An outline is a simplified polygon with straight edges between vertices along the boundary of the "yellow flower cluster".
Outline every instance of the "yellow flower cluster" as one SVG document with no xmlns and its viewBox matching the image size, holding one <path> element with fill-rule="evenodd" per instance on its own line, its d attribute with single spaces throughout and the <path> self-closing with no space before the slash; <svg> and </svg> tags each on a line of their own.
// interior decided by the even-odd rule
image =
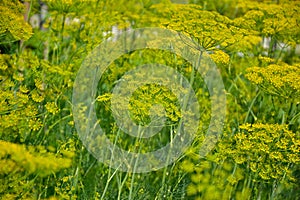
<svg viewBox="0 0 300 200">
<path fill-rule="evenodd" d="M 26 40 L 28 39 L 33 35 L 31 26 L 27 23 L 25 22 L 23 14 L 24 7 L 23 4 L 18 1 L 4 0 L 0 1 L 0 34 L 1 38 L 2 38 L 0 43 L 5 42 L 10 42 L 9 36 L 11 35 L 12 36 L 14 40 Z M 6 36 L 9 37 L 3 40 L 2 36 Z"/>
<path fill-rule="evenodd" d="M 263 56 L 259 55 L 258 58 L 261 62 L 271 64 L 271 63 L 275 63 L 275 59 L 274 58 L 266 57 L 268 56 Z"/>
<path fill-rule="evenodd" d="M 62 14 L 67 14 L 71 13 L 76 12 L 80 9 L 81 9 L 81 4 L 84 3 L 93 4 L 100 3 L 96 0 L 45 0 L 45 1 L 49 7 L 49 8 L 51 11 L 55 11 Z"/>
<path fill-rule="evenodd" d="M 154 84 L 152 84 L 143 86 L 134 92 L 133 96 L 131 98 L 129 104 L 129 110 L 134 121 L 140 123 L 144 125 L 150 123 L 150 119 L 149 115 L 150 113 L 150 109 L 155 109 L 152 105 L 162 105 L 166 112 L 166 114 L 170 121 L 174 122 L 178 122 L 179 118 L 181 117 L 181 113 L 176 103 L 177 98 L 172 93 L 168 88 Z M 104 96 L 100 96 L 99 101 L 103 101 L 106 96 L 107 100 L 108 93 Z M 157 114 L 165 114 L 158 111 L 158 110 L 152 110 Z M 126 107 L 122 109 L 127 109 Z M 158 117 L 163 117 L 162 115 Z"/>
<path fill-rule="evenodd" d="M 29 128 L 34 131 L 37 131 L 43 126 L 40 120 L 41 119 L 34 118 L 32 119 L 30 119 L 28 125 Z"/>
<path fill-rule="evenodd" d="M 253 48 L 253 42 L 258 41 L 257 32 L 255 31 L 245 29 L 236 25 L 233 20 L 232 20 L 227 17 L 216 12 L 212 12 L 203 10 L 201 6 L 189 4 L 188 5 L 172 4 L 157 4 L 152 6 L 153 17 L 157 19 L 156 21 L 161 23 L 161 26 L 177 31 L 185 33 L 192 37 L 200 46 L 207 50 L 213 50 L 217 48 L 230 48 L 231 50 L 235 49 L 240 51 L 249 48 L 247 47 Z M 255 37 L 255 40 L 250 40 L 246 37 L 253 38 Z"/>
<path fill-rule="evenodd" d="M 256 174 L 258 179 L 265 180 L 284 180 L 286 176 L 289 180 L 294 180 L 289 167 L 293 164 L 299 164 L 300 160 L 300 139 L 298 135 L 289 130 L 286 125 L 270 124 L 262 124 L 258 123 L 256 124 L 245 124 L 240 126 L 240 131 L 232 138 L 230 143 L 221 147 L 221 152 L 225 152 L 226 156 L 233 159 L 237 164 L 249 166 L 252 172 Z"/>
<path fill-rule="evenodd" d="M 59 111 L 59 109 L 55 103 L 56 102 L 47 102 L 45 106 L 48 112 L 52 113 L 53 114 L 57 114 Z"/>
<path fill-rule="evenodd" d="M 247 188 L 243 188 L 243 191 L 237 187 L 239 183 L 241 183 L 244 178 L 244 171 L 240 168 L 235 168 L 233 164 L 227 161 L 223 162 L 222 165 L 216 165 L 215 162 L 202 159 L 200 163 L 196 165 L 187 160 L 185 160 L 181 163 L 181 167 L 184 171 L 189 173 L 191 181 L 187 188 L 187 194 L 190 198 L 194 197 L 195 200 L 202 199 L 227 199 L 231 197 L 231 192 L 235 192 L 238 194 L 236 198 L 238 199 L 249 198 L 251 193 L 251 189 Z M 239 194 L 243 192 L 243 195 Z"/>
<path fill-rule="evenodd" d="M 42 127 L 49 127 L 53 121 L 49 120 L 47 125 L 45 122 L 44 117 L 50 113 L 54 115 L 58 114 L 60 110 L 57 105 L 60 101 L 58 97 L 67 98 L 61 94 L 68 86 L 71 74 L 70 72 L 71 68 L 66 65 L 62 65 L 60 70 L 51 70 L 52 66 L 48 61 L 42 60 L 28 51 L 23 51 L 20 55 L 14 55 L 0 54 L 0 109 L 0 136 L 2 140 L 13 142 L 28 142 L 34 135 L 36 141 L 43 139 L 43 134 L 48 134 L 49 130 L 53 131 L 53 127 L 50 129 L 42 129 Z M 57 64 L 54 68 L 58 68 Z M 63 119 L 70 119 L 66 117 Z"/>
<path fill-rule="evenodd" d="M 101 102 L 105 102 L 110 100 L 112 95 L 107 93 L 103 95 L 97 97 L 97 101 Z"/>
<path fill-rule="evenodd" d="M 234 19 L 243 23 L 242 27 L 248 26 L 250 29 L 257 30 L 264 36 L 275 36 L 276 34 L 276 39 L 281 41 L 287 43 L 295 45 L 299 42 L 297 35 L 299 35 L 300 31 L 298 27 L 298 23 L 297 19 L 299 19 L 300 15 L 298 11 L 300 7 L 299 1 L 281 1 L 277 4 L 276 1 L 270 2 L 246 1 L 238 0 L 237 8 L 242 10 L 242 13 L 245 13 L 243 17 L 238 18 Z"/>
<path fill-rule="evenodd" d="M 239 34 L 235 34 L 237 43 L 229 49 L 233 50 L 244 51 L 258 44 L 262 39 L 262 37 L 267 37 L 271 39 L 270 51 L 280 42 L 290 47 L 295 48 L 296 44 L 299 44 L 299 36 L 300 32 L 299 25 L 300 12 L 297 11 L 300 9 L 300 1 L 268 1 L 236 0 L 226 0 L 220 1 L 212 0 L 210 1 L 204 0 L 195 1 L 206 9 L 216 11 L 232 19 L 233 26 L 251 32 L 252 34 L 244 36 Z M 239 33 L 242 30 L 238 30 Z"/>
<path fill-rule="evenodd" d="M 32 91 L 31 96 L 32 100 L 35 102 L 39 103 L 43 101 L 44 99 L 44 98 L 43 94 L 40 94 L 37 90 L 33 90 L 35 91 Z"/>
<path fill-rule="evenodd" d="M 211 53 L 211 58 L 213 59 L 215 63 L 227 65 L 225 64 L 228 64 L 230 59 L 229 55 L 225 53 L 226 52 L 220 50 L 216 50 L 212 55 Z"/>
<path fill-rule="evenodd" d="M 1 70 L 5 71 L 8 67 L 8 61 L 10 58 L 10 56 L 8 55 L 2 54 L 0 57 L 0 70 Z"/>
<path fill-rule="evenodd" d="M 132 103 L 130 106 L 130 110 L 132 111 L 134 116 L 139 116 L 137 120 L 142 120 L 144 117 L 149 115 L 149 108 L 154 105 L 159 104 L 160 104 L 165 108 L 167 117 L 173 122 L 177 122 L 181 116 L 181 113 L 179 109 L 178 105 L 176 105 L 176 101 L 177 99 L 168 88 L 162 87 L 157 86 L 159 85 L 152 84 L 148 86 L 146 86 L 141 88 L 141 90 L 136 92 L 136 96 L 132 98 Z M 142 100 L 141 102 L 139 99 L 140 97 Z M 154 111 L 156 113 L 160 113 L 155 111 Z"/>
<path fill-rule="evenodd" d="M 35 173 L 35 180 L 39 177 L 44 177 L 58 172 L 63 169 L 70 167 L 72 162 L 72 157 L 62 157 L 49 152 L 44 148 L 40 146 L 36 147 L 25 147 L 24 145 L 16 144 L 0 140 L 0 185 L 1 183 L 0 192 L 0 197 L 6 199 L 18 199 L 18 195 L 22 192 L 22 199 L 34 199 L 34 188 L 31 181 L 27 181 L 26 178 L 31 175 Z"/>
<path fill-rule="evenodd" d="M 257 85 L 266 92 L 272 95 L 276 95 L 280 96 L 284 98 L 295 98 L 299 97 L 300 93 L 300 64 L 290 65 L 283 63 L 278 64 L 271 64 L 266 67 L 252 67 L 247 69 L 246 78 L 252 82 Z M 269 62 L 273 60 L 268 59 Z"/>
</svg>

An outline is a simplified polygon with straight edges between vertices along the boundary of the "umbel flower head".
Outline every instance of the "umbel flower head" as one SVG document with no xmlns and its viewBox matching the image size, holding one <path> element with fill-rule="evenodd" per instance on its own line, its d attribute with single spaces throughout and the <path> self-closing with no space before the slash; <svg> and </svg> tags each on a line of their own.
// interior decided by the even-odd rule
<svg viewBox="0 0 300 200">
<path fill-rule="evenodd" d="M 18 1 L 12 0 L 14 1 L 8 0 L 4 0 L 0 1 L 0 40 L 3 41 L 7 42 L 11 42 L 19 40 L 27 40 L 33 35 L 31 26 L 27 23 L 25 22 L 23 14 L 24 8 L 23 4 L 22 4 Z M 0 44 L 2 43 L 1 41 Z"/>
<path fill-rule="evenodd" d="M 300 96 L 300 64 L 290 65 L 283 63 L 277 64 L 271 64 L 266 67 L 256 67 L 248 68 L 247 71 L 246 78 L 253 83 L 257 85 L 268 94 L 275 95 L 288 99 L 292 98 L 296 98 Z"/>
<path fill-rule="evenodd" d="M 227 145 L 221 145 L 221 151 L 229 157 L 233 159 L 236 164 L 249 166 L 252 173 L 256 174 L 257 179 L 268 181 L 269 180 L 282 180 L 286 177 L 291 180 L 294 180 L 290 166 L 299 164 L 300 160 L 299 151 L 300 153 L 300 140 L 299 136 L 288 129 L 287 125 L 269 124 L 264 124 L 259 123 L 255 124 L 245 124 L 240 126 L 240 130 L 230 141 Z"/>
</svg>

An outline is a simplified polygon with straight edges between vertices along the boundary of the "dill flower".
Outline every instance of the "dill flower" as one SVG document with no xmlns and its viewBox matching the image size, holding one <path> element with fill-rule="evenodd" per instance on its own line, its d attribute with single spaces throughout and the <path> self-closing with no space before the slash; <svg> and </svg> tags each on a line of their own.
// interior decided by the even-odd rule
<svg viewBox="0 0 300 200">
<path fill-rule="evenodd" d="M 252 67 L 247 69 L 246 78 L 255 84 L 257 84 L 261 89 L 270 94 L 280 96 L 284 98 L 295 98 L 299 97 L 300 93 L 300 64 L 290 65 L 283 63 L 279 64 L 271 64 L 266 67 Z"/>
<path fill-rule="evenodd" d="M 44 100 L 44 96 L 40 94 L 35 90 L 33 92 L 32 90 L 31 96 L 32 100 L 38 103 L 42 102 Z"/>
<path fill-rule="evenodd" d="M 40 120 L 41 119 L 35 118 L 34 119 L 30 119 L 29 122 L 29 124 L 28 125 L 31 130 L 36 131 L 38 130 L 43 126 Z"/>
<path fill-rule="evenodd" d="M 0 70 L 1 70 L 5 71 L 8 67 L 8 61 L 10 58 L 10 56 L 6 54 L 0 54 Z"/>
<path fill-rule="evenodd" d="M 214 53 L 210 55 L 212 59 L 213 59 L 215 63 L 224 64 L 228 64 L 230 59 L 229 55 L 225 53 L 226 52 L 220 50 L 216 50 L 215 52 L 214 50 Z"/>
<path fill-rule="evenodd" d="M 291 163 L 297 164 L 300 160 L 300 156 L 292 151 L 296 145 L 299 149 L 299 144 L 300 138 L 296 134 L 289 130 L 286 125 L 270 124 L 264 124 L 258 123 L 256 124 L 244 124 L 240 126 L 240 132 L 235 135 L 231 140 L 231 150 L 227 149 L 221 149 L 221 152 L 226 154 L 228 157 L 233 159 L 238 165 L 249 165 L 251 171 L 259 176 L 263 180 L 279 179 L 283 178 L 281 169 L 285 167 L 289 167 Z M 288 179 L 293 177 L 290 172 L 286 171 Z M 244 145 L 249 146 L 248 149 Z"/>
<path fill-rule="evenodd" d="M 71 165 L 71 159 L 65 158 L 57 158 L 54 154 L 50 153 L 38 153 L 26 150 L 26 148 L 22 145 L 12 143 L 4 141 L 0 141 L 0 161 L 4 161 L 13 162 L 17 164 L 15 165 L 11 164 L 10 166 L 14 168 L 14 169 L 19 168 L 20 171 L 25 170 L 29 172 L 30 174 L 34 173 L 38 173 L 39 175 L 44 176 L 68 167 Z M 0 170 L 0 174 L 3 173 L 1 166 Z M 6 160 L 6 156 L 10 156 L 7 158 Z M 36 148 L 33 149 L 36 151 Z"/>
<path fill-rule="evenodd" d="M 0 34 L 8 35 L 11 34 L 15 40 L 27 40 L 33 35 L 31 26 L 27 23 L 26 23 L 24 19 L 23 14 L 24 5 L 18 1 L 16 1 L 4 0 L 0 2 Z"/>
<path fill-rule="evenodd" d="M 45 106 L 48 112 L 53 114 L 57 114 L 59 111 L 59 110 L 56 104 L 54 103 L 56 102 L 47 102 Z"/>
</svg>

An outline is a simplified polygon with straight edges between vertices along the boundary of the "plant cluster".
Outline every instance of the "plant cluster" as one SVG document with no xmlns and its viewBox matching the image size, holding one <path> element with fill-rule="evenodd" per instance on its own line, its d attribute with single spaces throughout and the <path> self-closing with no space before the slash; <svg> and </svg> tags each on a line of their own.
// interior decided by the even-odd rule
<svg viewBox="0 0 300 200">
<path fill-rule="evenodd" d="M 190 0 L 188 4 L 176 4 L 169 1 L 143 0 L 139 1 L 113 0 L 63 0 L 25 1 L 27 8 L 18 0 L 1 0 L 0 5 L 0 187 L 0 199 L 198 199 L 300 199 L 299 187 L 300 167 L 300 86 L 300 58 L 297 46 L 300 42 L 300 1 Z M 165 117 L 165 125 L 158 134 L 150 138 L 134 138 L 119 127 L 112 114 L 111 101 L 114 87 L 124 78 L 135 78 L 125 73 L 139 66 L 155 63 L 171 67 L 189 81 L 199 103 L 201 119 L 193 143 L 177 161 L 162 169 L 142 174 L 118 171 L 97 161 L 83 145 L 74 126 L 72 106 L 73 85 L 79 68 L 89 53 L 103 41 L 116 39 L 120 33 L 130 28 L 159 27 L 176 31 L 192 39 L 191 50 L 197 52 L 206 51 L 220 71 L 226 91 L 226 106 L 227 118 L 217 144 L 205 158 L 199 155 L 212 114 L 211 98 L 205 81 L 186 60 L 173 52 L 154 49 L 143 49 L 126 53 L 110 64 L 97 84 L 97 91 L 93 101 L 99 124 L 109 140 L 122 149 L 133 152 L 147 152 L 154 151 L 168 144 L 178 133 L 179 124 L 184 112 L 180 106 L 178 97 L 162 84 L 170 84 L 166 80 L 159 84 L 147 84 L 134 91 L 127 107 L 118 110 L 128 109 L 130 120 L 141 126 L 151 124 L 151 114 L 156 113 L 160 118 Z M 33 29 L 24 19 L 24 15 L 41 17 L 41 24 Z M 86 107 L 82 107 L 78 114 L 85 123 Z M 172 42 L 162 37 L 156 44 L 168 45 Z M 216 105 L 217 109 L 225 105 Z M 91 63 L 91 68 L 98 64 Z M 93 142 L 97 145 L 97 137 Z"/>
</svg>

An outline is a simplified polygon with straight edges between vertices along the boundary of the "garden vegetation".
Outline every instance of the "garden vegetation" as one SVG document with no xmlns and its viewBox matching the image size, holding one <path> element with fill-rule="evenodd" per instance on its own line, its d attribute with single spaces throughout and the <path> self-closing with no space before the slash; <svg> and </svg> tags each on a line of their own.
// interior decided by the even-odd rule
<svg viewBox="0 0 300 200">
<path fill-rule="evenodd" d="M 225 199 L 241 200 L 250 199 L 300 199 L 300 54 L 299 50 L 300 38 L 300 1 L 287 0 L 190 0 L 188 4 L 175 4 L 168 0 L 47 0 L 43 1 L 27 0 L 23 3 L 17 0 L 0 0 L 0 199 L 8 200 L 13 199 L 128 199 L 132 200 L 147 199 L 151 200 L 174 199 L 216 200 Z M 166 114 L 165 126 L 159 134 L 147 139 L 136 139 L 120 130 L 113 117 L 111 109 L 112 90 L 119 79 L 128 71 L 139 65 L 150 63 L 157 63 L 173 67 L 189 80 L 193 79 L 192 85 L 201 107 L 201 121 L 198 128 L 197 135 L 192 144 L 176 162 L 162 169 L 146 173 L 121 172 L 97 161 L 82 144 L 73 121 L 72 102 L 73 83 L 83 60 L 97 45 L 118 33 L 111 30 L 116 29 L 120 32 L 131 29 L 144 27 L 160 27 L 180 32 L 191 38 L 197 47 L 203 48 L 215 62 L 221 74 L 226 92 L 226 119 L 222 133 L 216 145 L 207 156 L 201 157 L 199 153 L 211 116 L 210 94 L 201 75 L 195 74 L 190 64 L 179 56 L 170 52 L 160 50 L 146 49 L 129 52 L 114 61 L 103 75 L 97 86 L 97 96 L 95 100 L 95 106 L 101 127 L 105 130 L 109 139 L 124 149 L 135 152 L 148 152 L 162 147 L 170 142 L 176 133 L 176 128 L 181 117 L 181 111 L 176 97 L 165 87 L 153 84 L 146 85 L 135 91 L 130 101 L 129 109 L 132 120 L 141 125 L 150 123 L 149 110 L 153 104 L 160 104 L 165 108 Z M 34 25 L 29 23 L 35 16 L 39 22 Z"/>
</svg>

